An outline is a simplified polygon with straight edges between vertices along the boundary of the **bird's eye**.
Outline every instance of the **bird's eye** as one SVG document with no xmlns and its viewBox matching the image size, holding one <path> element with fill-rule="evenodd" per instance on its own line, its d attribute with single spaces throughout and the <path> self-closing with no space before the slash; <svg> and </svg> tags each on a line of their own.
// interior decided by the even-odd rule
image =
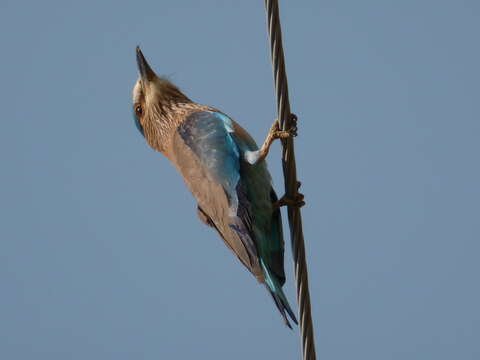
<svg viewBox="0 0 480 360">
<path fill-rule="evenodd" d="M 143 109 L 142 111 L 142 107 L 139 105 L 138 104 L 135 108 L 135 112 L 137 116 L 138 116 L 142 115 Z"/>
</svg>

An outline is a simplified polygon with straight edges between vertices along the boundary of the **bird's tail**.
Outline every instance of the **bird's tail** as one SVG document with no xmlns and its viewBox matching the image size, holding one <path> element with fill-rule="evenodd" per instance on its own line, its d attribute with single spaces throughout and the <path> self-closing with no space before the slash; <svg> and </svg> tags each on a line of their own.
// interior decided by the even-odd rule
<svg viewBox="0 0 480 360">
<path fill-rule="evenodd" d="M 294 323 L 298 325 L 297 320 L 290 306 L 282 289 L 282 286 L 276 278 L 275 275 L 270 272 L 262 260 L 261 264 L 264 271 L 265 279 L 265 285 L 267 289 L 271 295 L 277 307 L 283 318 L 286 325 L 292 330 L 292 327 L 287 316 L 287 314 Z"/>
</svg>

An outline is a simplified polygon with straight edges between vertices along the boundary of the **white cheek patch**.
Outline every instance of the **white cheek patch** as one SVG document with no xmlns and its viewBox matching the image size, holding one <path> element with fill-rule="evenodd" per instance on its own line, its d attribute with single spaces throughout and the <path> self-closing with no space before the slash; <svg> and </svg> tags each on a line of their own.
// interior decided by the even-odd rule
<svg viewBox="0 0 480 360">
<path fill-rule="evenodd" d="M 133 89 L 133 104 L 138 103 L 140 99 L 141 91 L 140 79 L 138 79 Z"/>
</svg>

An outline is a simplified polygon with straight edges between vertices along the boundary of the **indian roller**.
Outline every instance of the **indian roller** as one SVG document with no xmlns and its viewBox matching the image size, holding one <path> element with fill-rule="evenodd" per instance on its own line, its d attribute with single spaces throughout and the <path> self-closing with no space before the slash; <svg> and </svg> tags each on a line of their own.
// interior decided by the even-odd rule
<svg viewBox="0 0 480 360">
<path fill-rule="evenodd" d="M 302 194 L 294 200 L 284 197 L 278 201 L 265 160 L 274 139 L 296 136 L 296 124 L 288 131 L 280 131 L 278 120 L 274 122 L 263 144 L 259 149 L 249 133 L 223 112 L 215 108 L 195 103 L 170 81 L 156 75 L 145 59 L 138 46 L 135 52 L 140 76 L 133 89 L 133 108 L 135 125 L 150 146 L 167 157 L 181 174 L 187 186 L 197 201 L 197 212 L 201 221 L 214 229 L 242 263 L 270 293 L 287 326 L 291 327 L 288 317 L 298 323 L 282 289 L 285 282 L 284 261 L 284 244 L 280 206 L 293 203 L 303 205 Z"/>
</svg>

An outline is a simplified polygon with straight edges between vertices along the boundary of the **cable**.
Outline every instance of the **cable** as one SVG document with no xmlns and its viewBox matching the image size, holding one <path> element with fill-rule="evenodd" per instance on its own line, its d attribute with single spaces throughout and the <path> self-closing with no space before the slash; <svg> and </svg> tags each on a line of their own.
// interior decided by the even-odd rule
<svg viewBox="0 0 480 360">
<path fill-rule="evenodd" d="M 303 360 L 316 360 L 313 324 L 312 320 L 307 267 L 300 209 L 294 206 L 288 206 L 288 216 L 295 272 L 297 296 L 297 301 L 299 305 L 299 325 L 301 333 L 303 356 Z M 267 22 L 271 53 L 277 104 L 277 111 L 282 129 L 289 129 L 291 116 L 284 56 L 278 4 L 278 0 L 265 0 L 265 6 L 267 14 Z M 297 180 L 293 138 L 282 140 L 282 162 L 285 185 L 285 193 L 288 197 L 293 199 L 297 193 L 299 185 Z"/>
</svg>

